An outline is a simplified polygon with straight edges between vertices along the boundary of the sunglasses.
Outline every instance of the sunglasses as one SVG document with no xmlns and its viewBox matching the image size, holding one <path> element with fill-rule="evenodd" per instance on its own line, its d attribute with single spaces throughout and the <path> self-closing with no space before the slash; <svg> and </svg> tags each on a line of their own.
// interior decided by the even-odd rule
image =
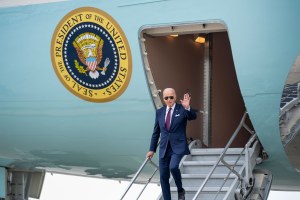
<svg viewBox="0 0 300 200">
<path fill-rule="evenodd" d="M 168 100 L 168 98 L 172 100 L 174 99 L 174 96 L 168 96 L 164 97 L 164 100 Z"/>
</svg>

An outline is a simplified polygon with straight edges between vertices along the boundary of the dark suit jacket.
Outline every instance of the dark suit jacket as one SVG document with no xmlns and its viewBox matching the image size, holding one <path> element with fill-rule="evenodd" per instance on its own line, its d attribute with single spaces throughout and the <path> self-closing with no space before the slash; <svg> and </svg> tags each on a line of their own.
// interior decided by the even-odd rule
<svg viewBox="0 0 300 200">
<path fill-rule="evenodd" d="M 159 155 L 162 159 L 164 156 L 169 142 L 174 153 L 181 155 L 185 155 L 190 154 L 187 143 L 186 134 L 186 130 L 187 120 L 193 120 L 197 118 L 196 112 L 191 107 L 190 111 L 186 110 L 181 104 L 176 104 L 172 117 L 171 123 L 170 130 L 168 131 L 165 124 L 166 106 L 163 107 L 157 110 L 156 113 L 155 123 L 150 146 L 150 151 L 156 152 L 158 140 L 160 138 L 160 151 Z"/>
</svg>

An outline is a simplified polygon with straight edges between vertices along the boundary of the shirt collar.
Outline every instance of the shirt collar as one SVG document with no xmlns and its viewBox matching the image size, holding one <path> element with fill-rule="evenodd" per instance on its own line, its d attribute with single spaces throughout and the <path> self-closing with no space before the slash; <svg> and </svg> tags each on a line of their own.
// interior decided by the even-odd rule
<svg viewBox="0 0 300 200">
<path fill-rule="evenodd" d="M 171 107 L 173 112 L 175 109 L 176 103 L 173 103 L 175 104 Z M 165 110 L 167 111 L 170 109 L 168 108 L 170 107 L 166 106 L 167 109 Z"/>
</svg>

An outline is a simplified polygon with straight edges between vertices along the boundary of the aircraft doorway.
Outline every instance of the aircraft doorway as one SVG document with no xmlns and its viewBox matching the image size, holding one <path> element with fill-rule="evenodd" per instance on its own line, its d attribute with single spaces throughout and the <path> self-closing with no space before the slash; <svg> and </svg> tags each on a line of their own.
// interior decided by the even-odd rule
<svg viewBox="0 0 300 200">
<path fill-rule="evenodd" d="M 237 79 L 232 55 L 230 43 L 226 28 L 222 23 L 211 23 L 209 24 L 188 24 L 172 26 L 158 27 L 145 27 L 140 33 L 141 48 L 144 62 L 144 67 L 150 90 L 156 110 L 163 105 L 162 94 L 162 90 L 168 87 L 172 87 L 176 90 L 178 102 L 182 98 L 184 93 L 188 92 L 192 95 L 191 106 L 199 111 L 197 120 L 190 122 L 187 129 L 187 138 L 200 139 L 205 147 L 224 147 L 237 127 L 246 109 L 243 100 L 239 87 Z M 232 147 L 243 147 L 251 135 L 243 130 L 245 133 L 239 134 Z M 200 37 L 201 42 L 195 42 L 196 37 Z"/>
</svg>

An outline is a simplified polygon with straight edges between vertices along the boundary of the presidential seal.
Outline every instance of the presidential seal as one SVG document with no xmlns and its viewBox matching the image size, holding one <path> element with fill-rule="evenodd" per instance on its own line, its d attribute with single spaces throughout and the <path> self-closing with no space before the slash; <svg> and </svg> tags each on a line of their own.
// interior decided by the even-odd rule
<svg viewBox="0 0 300 200">
<path fill-rule="evenodd" d="M 56 28 L 52 39 L 51 52 L 52 63 L 55 71 L 59 79 L 67 89 L 77 96 L 85 100 L 95 102 L 106 102 L 111 101 L 117 98 L 124 92 L 128 85 L 131 77 L 132 69 L 131 53 L 129 45 L 125 35 L 116 21 L 105 12 L 95 8 L 87 7 L 83 7 L 72 11 L 65 16 L 60 22 Z"/>
</svg>

